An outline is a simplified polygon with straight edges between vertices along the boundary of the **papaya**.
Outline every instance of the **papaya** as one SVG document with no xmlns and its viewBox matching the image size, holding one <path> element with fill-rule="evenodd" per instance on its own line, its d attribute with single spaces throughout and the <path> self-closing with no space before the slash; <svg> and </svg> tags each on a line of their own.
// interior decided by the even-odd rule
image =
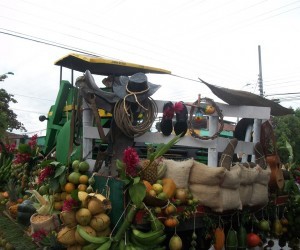
<svg viewBox="0 0 300 250">
<path fill-rule="evenodd" d="M 172 198 L 172 196 L 173 198 L 176 192 L 176 185 L 173 179 L 169 178 L 164 178 L 162 179 L 163 183 L 163 191 L 166 195 L 168 199 Z"/>
<path fill-rule="evenodd" d="M 214 232 L 214 246 L 215 250 L 222 250 L 224 246 L 225 242 L 225 238 L 224 229 L 220 227 L 217 227 Z"/>
<path fill-rule="evenodd" d="M 240 225 L 239 229 L 238 227 L 237 235 L 238 249 L 241 250 L 246 250 L 247 246 L 247 232 L 244 226 Z"/>
<path fill-rule="evenodd" d="M 238 242 L 237 233 L 233 228 L 230 228 L 227 233 L 226 240 L 226 250 L 236 250 L 238 246 Z"/>
</svg>

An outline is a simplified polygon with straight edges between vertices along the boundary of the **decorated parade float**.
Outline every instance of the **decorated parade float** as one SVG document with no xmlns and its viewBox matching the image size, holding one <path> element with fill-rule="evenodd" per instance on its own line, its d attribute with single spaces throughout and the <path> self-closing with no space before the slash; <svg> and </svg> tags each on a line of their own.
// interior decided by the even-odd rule
<svg viewBox="0 0 300 250">
<path fill-rule="evenodd" d="M 278 104 L 247 92 L 220 88 L 199 79 L 199 83 L 208 86 L 215 95 L 227 103 L 217 103 L 212 99 L 197 94 L 191 102 L 155 100 L 151 97 L 161 86 L 148 81 L 147 74 L 172 74 L 166 70 L 134 64 L 75 54 L 69 54 L 55 63 L 61 67 L 60 87 L 55 104 L 51 106 L 48 115 L 39 119 L 48 123 L 45 144 L 40 149 L 35 136 L 15 147 L 9 144 L 2 146 L 0 172 L 1 189 L 0 244 L 4 249 L 151 249 L 155 250 L 164 249 L 176 250 L 185 249 L 249 249 L 254 248 L 275 249 L 287 247 L 299 250 L 300 225 L 299 190 L 296 182 L 300 172 L 294 164 L 290 150 L 290 161 L 284 169 L 277 154 L 276 142 L 270 117 L 291 114 L 291 110 L 286 109 Z M 238 120 L 232 137 L 224 136 L 224 117 L 233 117 Z M 62 79 L 62 68 L 71 69 L 71 83 Z M 16 231 L 25 233 L 23 241 L 27 246 L 15 242 Z M 102 75 L 105 88 L 99 88 L 93 75 Z M 74 82 L 73 71 L 83 72 Z M 9 228 L 8 224 L 18 225 L 18 230 Z"/>
</svg>

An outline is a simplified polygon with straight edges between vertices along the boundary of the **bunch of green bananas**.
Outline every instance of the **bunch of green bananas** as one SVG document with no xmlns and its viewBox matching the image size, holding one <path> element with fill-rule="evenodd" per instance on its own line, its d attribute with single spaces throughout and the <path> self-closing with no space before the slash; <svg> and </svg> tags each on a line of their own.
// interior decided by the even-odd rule
<svg viewBox="0 0 300 250">
<path fill-rule="evenodd" d="M 111 246 L 112 242 L 112 239 L 109 237 L 99 236 L 101 237 L 95 236 L 93 236 L 89 234 L 79 225 L 77 225 L 77 229 L 76 229 L 80 236 L 90 244 L 83 246 L 82 250 L 109 250 Z"/>
<path fill-rule="evenodd" d="M 129 238 L 129 240 L 131 244 L 134 248 L 133 249 L 153 250 L 164 249 L 166 248 L 161 245 L 165 241 L 166 237 L 165 231 L 163 229 L 151 230 L 147 232 L 144 232 L 139 230 L 135 228 L 132 228 Z"/>
</svg>

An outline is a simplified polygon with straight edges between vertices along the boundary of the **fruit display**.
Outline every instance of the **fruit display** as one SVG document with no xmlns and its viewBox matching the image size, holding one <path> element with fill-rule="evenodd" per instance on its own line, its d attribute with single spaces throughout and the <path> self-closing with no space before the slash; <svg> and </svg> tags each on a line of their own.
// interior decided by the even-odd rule
<svg viewBox="0 0 300 250">
<path fill-rule="evenodd" d="M 94 240 L 97 239 L 108 238 L 107 236 L 111 233 L 110 222 L 110 218 L 107 214 L 111 208 L 110 204 L 105 197 L 99 194 L 89 194 L 84 191 L 80 191 L 80 198 L 83 202 L 79 203 L 74 206 L 63 210 L 60 214 L 60 218 L 62 222 L 62 227 L 59 231 L 57 237 L 58 242 L 67 247 L 76 247 L 80 248 L 91 243 L 105 243 L 100 240 Z"/>
</svg>

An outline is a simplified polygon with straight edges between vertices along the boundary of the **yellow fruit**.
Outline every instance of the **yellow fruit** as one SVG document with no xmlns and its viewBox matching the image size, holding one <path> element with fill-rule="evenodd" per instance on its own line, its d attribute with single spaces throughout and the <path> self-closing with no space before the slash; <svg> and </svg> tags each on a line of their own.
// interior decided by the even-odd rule
<svg viewBox="0 0 300 250">
<path fill-rule="evenodd" d="M 88 179 L 90 178 L 86 175 L 81 175 L 79 178 L 79 183 L 82 184 L 88 184 Z"/>
<path fill-rule="evenodd" d="M 64 188 L 65 188 L 66 193 L 70 194 L 74 189 L 75 191 L 75 185 L 73 183 L 69 182 L 67 183 L 66 183 Z"/>
<path fill-rule="evenodd" d="M 156 183 L 152 185 L 153 190 L 158 194 L 162 192 L 163 190 L 163 186 L 161 185 L 162 184 Z"/>
<path fill-rule="evenodd" d="M 87 187 L 87 185 L 85 184 L 79 184 L 77 188 L 78 188 L 79 191 L 86 191 Z"/>
</svg>

